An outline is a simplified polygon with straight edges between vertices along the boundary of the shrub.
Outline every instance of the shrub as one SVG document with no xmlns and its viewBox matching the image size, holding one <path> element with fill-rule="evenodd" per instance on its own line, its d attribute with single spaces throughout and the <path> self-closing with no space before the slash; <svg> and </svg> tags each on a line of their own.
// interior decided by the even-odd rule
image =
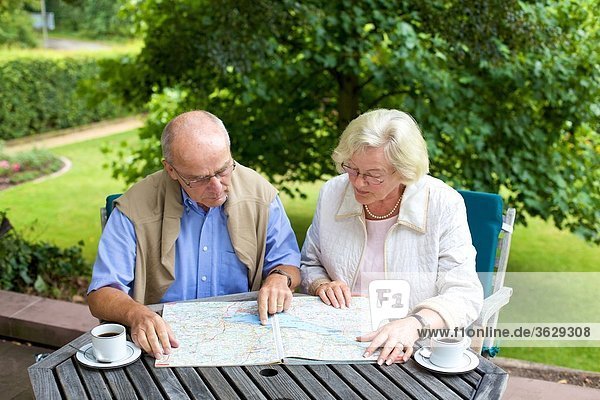
<svg viewBox="0 0 600 400">
<path fill-rule="evenodd" d="M 34 47 L 36 44 L 35 34 L 31 22 L 31 17 L 24 10 L 17 8 L 21 5 L 14 1 L 13 4 L 7 4 L 0 1 L 0 46 L 11 47 Z"/>
<path fill-rule="evenodd" d="M 89 56 L 73 58 L 38 58 L 24 57 L 0 62 L 0 136 L 0 140 L 12 139 L 48 131 L 72 127 L 125 115 L 132 112 L 131 108 L 121 104 L 117 98 L 106 90 L 107 85 L 99 78 L 100 68 L 99 64 L 100 60 L 112 57 L 105 54 L 97 57 Z"/>
<path fill-rule="evenodd" d="M 87 264 L 82 256 L 82 241 L 76 246 L 63 249 L 46 242 L 31 242 L 27 240 L 19 233 L 10 227 L 5 211 L 0 211 L 0 222 L 4 229 L 0 230 L 0 289 L 66 300 L 71 300 L 74 295 L 84 296 L 91 271 L 91 266 Z"/>
</svg>

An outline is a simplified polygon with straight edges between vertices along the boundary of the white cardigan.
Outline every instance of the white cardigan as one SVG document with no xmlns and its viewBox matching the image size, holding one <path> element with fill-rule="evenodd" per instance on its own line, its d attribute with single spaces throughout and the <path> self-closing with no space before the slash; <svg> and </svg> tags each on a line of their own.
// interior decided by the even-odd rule
<svg viewBox="0 0 600 400">
<path fill-rule="evenodd" d="M 385 246 L 386 255 L 384 267 L 386 278 L 403 279 L 409 281 L 411 292 L 408 308 L 414 312 L 424 308 L 435 310 L 442 318 L 448 328 L 468 326 L 479 317 L 483 301 L 483 290 L 475 270 L 475 250 L 472 244 L 464 202 L 459 193 L 441 181 L 430 176 L 425 176 L 405 189 L 397 220 L 386 237 Z M 303 291 L 312 294 L 319 284 L 333 280 L 343 280 L 352 290 L 355 286 L 359 267 L 366 245 L 366 229 L 363 208 L 356 200 L 346 173 L 327 181 L 321 189 L 315 214 L 303 245 L 301 267 Z"/>
</svg>

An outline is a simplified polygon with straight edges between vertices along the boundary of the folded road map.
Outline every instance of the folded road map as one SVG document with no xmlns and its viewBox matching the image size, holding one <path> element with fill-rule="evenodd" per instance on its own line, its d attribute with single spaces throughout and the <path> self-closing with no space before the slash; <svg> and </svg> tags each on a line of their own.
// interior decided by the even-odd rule
<svg viewBox="0 0 600 400">
<path fill-rule="evenodd" d="M 185 302 L 164 304 L 163 317 L 171 326 L 180 344 L 172 353 L 155 362 L 156 367 L 239 366 L 278 363 L 311 363 L 376 362 L 376 355 L 364 359 L 363 354 L 370 343 L 356 342 L 356 337 L 371 331 L 368 298 L 353 296 L 351 308 L 339 309 L 326 305 L 317 297 L 295 297 L 290 308 L 285 312 L 270 316 L 268 325 L 260 325 L 256 301 L 220 302 Z"/>
</svg>

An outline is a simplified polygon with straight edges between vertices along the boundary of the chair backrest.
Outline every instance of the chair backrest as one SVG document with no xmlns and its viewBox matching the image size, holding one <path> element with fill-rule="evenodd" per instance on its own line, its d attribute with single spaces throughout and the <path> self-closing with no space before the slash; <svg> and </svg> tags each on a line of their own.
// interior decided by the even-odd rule
<svg viewBox="0 0 600 400">
<path fill-rule="evenodd" d="M 103 230 L 110 215 L 114 208 L 114 201 L 123 194 L 119 193 L 117 194 L 112 194 L 107 196 L 105 201 L 105 205 L 104 206 L 100 208 L 101 226 L 102 230 Z"/>
<path fill-rule="evenodd" d="M 496 328 L 500 309 L 509 302 L 513 289 L 504 286 L 516 210 L 512 208 L 508 208 L 505 215 L 502 214 L 503 206 L 502 198 L 496 194 L 467 191 L 459 191 L 465 201 L 468 222 L 472 237 L 473 244 L 477 251 L 476 262 L 476 269 L 483 287 L 485 299 L 482 311 L 474 326 Z M 474 345 L 474 349 L 486 356 L 494 356 L 499 352 L 494 335 L 484 338 Z"/>
<path fill-rule="evenodd" d="M 468 222 L 472 237 L 473 244 L 477 251 L 476 260 L 476 268 L 483 286 L 485 297 L 488 297 L 493 291 L 493 272 L 495 271 L 499 236 L 502 229 L 503 221 L 503 199 L 497 194 L 459 190 L 465 201 Z"/>
</svg>

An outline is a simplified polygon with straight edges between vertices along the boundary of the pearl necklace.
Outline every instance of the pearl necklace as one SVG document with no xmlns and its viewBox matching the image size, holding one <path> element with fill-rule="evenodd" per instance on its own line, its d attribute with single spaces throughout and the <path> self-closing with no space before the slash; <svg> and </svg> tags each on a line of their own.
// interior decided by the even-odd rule
<svg viewBox="0 0 600 400">
<path fill-rule="evenodd" d="M 390 212 L 384 215 L 380 216 L 375 215 L 369 210 L 368 205 L 364 204 L 364 206 L 365 210 L 369 217 L 370 217 L 377 220 L 381 220 L 386 219 L 392 216 L 399 206 L 401 202 L 403 196 L 403 192 L 398 199 L 398 200 Z"/>
</svg>

